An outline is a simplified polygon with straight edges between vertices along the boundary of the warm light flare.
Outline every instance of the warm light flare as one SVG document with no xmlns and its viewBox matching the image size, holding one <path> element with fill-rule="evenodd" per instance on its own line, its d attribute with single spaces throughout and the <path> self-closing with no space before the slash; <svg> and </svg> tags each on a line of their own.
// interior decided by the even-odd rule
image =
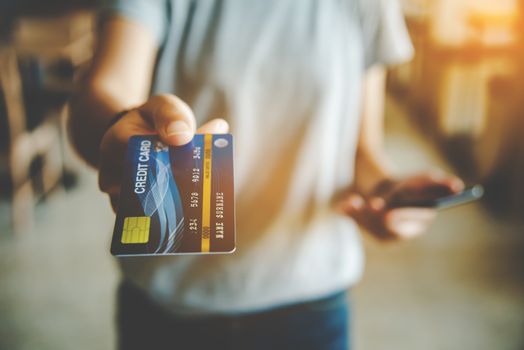
<svg viewBox="0 0 524 350">
<path fill-rule="evenodd" d="M 515 41 L 515 33 L 514 26 L 518 18 L 518 2 L 515 0 L 464 0 L 460 1 L 452 0 L 441 0 L 433 3 L 434 10 L 430 15 L 431 31 L 436 43 L 446 46 L 460 46 L 469 43 L 477 43 L 488 46 L 500 46 L 509 45 Z"/>
</svg>

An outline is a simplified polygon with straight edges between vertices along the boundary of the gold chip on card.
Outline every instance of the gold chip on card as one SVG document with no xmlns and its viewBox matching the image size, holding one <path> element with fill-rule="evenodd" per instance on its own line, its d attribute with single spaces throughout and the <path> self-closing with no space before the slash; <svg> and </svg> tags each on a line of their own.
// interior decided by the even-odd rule
<svg viewBox="0 0 524 350">
<path fill-rule="evenodd" d="M 124 219 L 124 223 L 121 241 L 124 244 L 132 244 L 147 243 L 149 239 L 150 217 L 144 216 L 140 217 L 127 217 Z"/>
</svg>

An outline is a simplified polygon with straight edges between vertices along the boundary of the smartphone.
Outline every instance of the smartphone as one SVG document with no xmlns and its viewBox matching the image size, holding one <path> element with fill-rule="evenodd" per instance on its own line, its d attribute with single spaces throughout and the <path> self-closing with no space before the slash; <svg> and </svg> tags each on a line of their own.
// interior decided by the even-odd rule
<svg viewBox="0 0 524 350">
<path fill-rule="evenodd" d="M 399 200 L 388 204 L 388 208 L 393 209 L 393 208 L 408 207 L 417 207 L 441 209 L 445 209 L 469 203 L 476 200 L 480 199 L 484 193 L 484 189 L 482 185 L 475 185 L 470 187 L 469 187 L 458 193 L 452 195 L 435 198 L 430 200 L 414 201 L 405 201 Z"/>
</svg>

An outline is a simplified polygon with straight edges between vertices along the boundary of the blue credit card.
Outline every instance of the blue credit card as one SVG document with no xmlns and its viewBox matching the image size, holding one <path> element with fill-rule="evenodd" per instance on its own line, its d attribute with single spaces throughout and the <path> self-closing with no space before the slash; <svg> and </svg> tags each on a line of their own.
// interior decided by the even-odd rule
<svg viewBox="0 0 524 350">
<path fill-rule="evenodd" d="M 233 155 L 233 139 L 231 134 L 197 134 L 191 142 L 183 146 L 175 147 L 167 147 L 155 135 L 137 136 L 130 138 L 127 151 L 119 204 L 110 252 L 117 256 L 190 254 L 227 253 L 235 251 L 235 219 L 234 196 Z"/>
</svg>

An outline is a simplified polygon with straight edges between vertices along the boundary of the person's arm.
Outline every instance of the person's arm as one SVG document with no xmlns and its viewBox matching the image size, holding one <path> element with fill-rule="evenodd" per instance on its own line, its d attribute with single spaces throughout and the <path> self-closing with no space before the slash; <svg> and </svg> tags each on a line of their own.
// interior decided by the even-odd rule
<svg viewBox="0 0 524 350">
<path fill-rule="evenodd" d="M 153 35 L 142 24 L 120 17 L 113 17 L 104 24 L 91 68 L 81 82 L 71 101 L 71 113 L 69 121 L 70 138 L 78 153 L 91 165 L 98 168 L 100 189 L 109 195 L 114 209 L 116 207 L 121 181 L 124 158 L 128 140 L 132 135 L 149 134 L 158 134 L 164 144 L 175 146 L 190 142 L 195 132 L 196 124 L 193 113 L 189 106 L 174 95 L 164 94 L 148 98 L 157 52 L 157 46 Z M 224 133 L 228 131 L 228 123 L 221 119 L 213 119 L 196 130 L 202 133 Z M 130 110 L 109 128 L 108 125 L 113 117 L 122 110 Z"/>
<path fill-rule="evenodd" d="M 397 178 L 391 174 L 384 151 L 383 139 L 384 129 L 383 123 L 385 88 L 385 71 L 383 67 L 375 66 L 367 72 L 363 86 L 362 116 L 355 162 L 355 179 L 352 192 L 348 194 L 342 205 L 343 211 L 354 219 L 370 233 L 381 239 L 402 239 L 415 237 L 425 232 L 436 216 L 435 209 L 410 207 L 393 209 L 387 207 L 389 201 L 400 198 L 417 199 L 433 198 L 458 192 L 464 187 L 463 183 L 456 177 L 433 171 L 417 174 L 403 178 Z"/>
<path fill-rule="evenodd" d="M 91 66 L 80 82 L 70 104 L 71 113 L 69 123 L 69 129 L 72 142 L 79 153 L 90 165 L 97 166 L 99 162 L 99 148 L 102 137 L 111 118 L 118 112 L 138 106 L 147 100 L 157 51 L 157 46 L 152 35 L 141 25 L 121 17 L 116 16 L 105 22 L 98 36 L 98 43 Z"/>
<path fill-rule="evenodd" d="M 387 157 L 384 154 L 384 146 L 383 142 L 384 136 L 384 110 L 385 88 L 386 73 L 384 67 L 377 65 L 368 70 L 363 81 L 362 102 L 361 122 L 356 154 L 355 177 L 354 186 L 360 193 L 367 194 L 371 192 L 378 184 L 391 178 L 392 176 L 389 169 Z"/>
</svg>

